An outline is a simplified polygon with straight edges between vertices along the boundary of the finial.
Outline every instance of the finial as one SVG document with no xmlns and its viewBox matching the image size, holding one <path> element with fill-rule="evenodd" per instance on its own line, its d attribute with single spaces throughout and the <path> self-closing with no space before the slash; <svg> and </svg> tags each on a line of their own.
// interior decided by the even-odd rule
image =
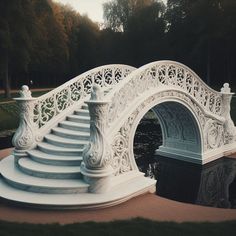
<svg viewBox="0 0 236 236">
<path fill-rule="evenodd" d="M 101 100 L 103 96 L 103 93 L 100 86 L 96 84 L 94 84 L 92 88 L 91 95 L 91 99 L 89 100 Z"/>
<path fill-rule="evenodd" d="M 229 83 L 224 83 L 223 87 L 221 88 L 221 92 L 224 93 L 231 93 L 231 88 L 229 87 Z"/>
<path fill-rule="evenodd" d="M 30 91 L 28 86 L 26 85 L 24 85 L 20 88 L 22 89 L 18 92 L 20 93 L 20 97 L 25 98 L 31 98 L 31 91 Z"/>
</svg>

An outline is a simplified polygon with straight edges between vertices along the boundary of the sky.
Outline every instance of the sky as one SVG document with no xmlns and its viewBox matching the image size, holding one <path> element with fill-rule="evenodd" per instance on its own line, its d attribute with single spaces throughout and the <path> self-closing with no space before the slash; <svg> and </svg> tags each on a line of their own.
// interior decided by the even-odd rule
<svg viewBox="0 0 236 236">
<path fill-rule="evenodd" d="M 108 2 L 110 0 L 54 0 L 55 2 L 59 2 L 63 4 L 67 4 L 72 5 L 70 6 L 81 14 L 87 14 L 90 19 L 96 22 L 102 23 L 103 21 L 103 9 L 102 5 L 104 2 Z M 166 0 L 163 1 L 166 2 Z"/>
<path fill-rule="evenodd" d="M 59 2 L 63 4 L 67 4 L 72 5 L 70 6 L 81 14 L 87 14 L 90 19 L 96 22 L 102 23 L 103 21 L 103 9 L 102 5 L 104 2 L 108 2 L 110 0 L 54 0 L 55 2 Z"/>
</svg>

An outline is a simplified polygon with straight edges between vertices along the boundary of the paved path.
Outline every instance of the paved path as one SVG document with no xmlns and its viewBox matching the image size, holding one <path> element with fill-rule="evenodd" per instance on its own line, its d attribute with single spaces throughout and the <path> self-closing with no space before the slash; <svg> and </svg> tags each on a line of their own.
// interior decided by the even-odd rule
<svg viewBox="0 0 236 236">
<path fill-rule="evenodd" d="M 91 221 L 102 222 L 116 220 L 124 220 L 139 217 L 158 221 L 193 222 L 199 222 L 206 221 L 215 222 L 231 220 L 236 220 L 236 209 L 220 209 L 208 207 L 205 207 L 182 203 L 162 198 L 153 194 L 148 194 L 134 198 L 124 203 L 113 207 L 97 210 L 82 211 L 76 210 L 66 210 L 62 211 L 56 210 L 45 210 L 29 209 L 11 206 L 0 202 L 0 220 L 20 222 L 37 223 L 56 223 L 65 224 L 79 222 Z M 13 149 L 7 149 L 0 152 L 0 159 L 10 154 Z"/>
</svg>

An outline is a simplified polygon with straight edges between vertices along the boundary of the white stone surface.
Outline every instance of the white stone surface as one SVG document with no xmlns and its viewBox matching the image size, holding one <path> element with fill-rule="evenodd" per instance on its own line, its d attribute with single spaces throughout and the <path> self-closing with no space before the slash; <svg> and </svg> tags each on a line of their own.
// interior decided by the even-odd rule
<svg viewBox="0 0 236 236">
<path fill-rule="evenodd" d="M 27 86 L 22 87 L 20 98 L 16 99 L 21 107 L 21 122 L 14 138 L 15 150 L 13 155 L 0 162 L 0 171 L 2 175 L 0 182 L 0 197 L 30 206 L 46 208 L 100 208 L 115 205 L 140 194 L 155 191 L 155 180 L 145 178 L 143 174 L 138 171 L 133 152 L 133 141 L 136 129 L 140 121 L 148 110 L 153 109 L 158 118 L 162 128 L 163 138 L 163 143 L 158 152 L 165 156 L 195 163 L 204 164 L 236 151 L 236 129 L 230 115 L 230 105 L 232 94 L 229 85 L 225 84 L 219 93 L 209 87 L 189 68 L 179 63 L 171 61 L 158 61 L 146 65 L 136 70 L 132 67 L 121 65 L 109 65 L 93 69 L 67 82 L 63 85 L 36 99 L 31 97 L 31 93 Z M 92 89 L 91 100 L 87 106 L 84 102 L 89 100 Z"/>
<path fill-rule="evenodd" d="M 152 179 L 146 178 L 142 178 L 137 181 L 129 181 L 125 184 L 119 186 L 119 188 L 115 188 L 108 192 L 104 194 L 94 194 L 89 193 L 71 194 L 55 194 L 37 193 L 19 190 L 8 185 L 0 179 L 0 193 L 1 197 L 19 204 L 22 206 L 27 206 L 41 208 L 47 208 L 66 209 L 70 208 L 83 209 L 96 209 L 113 206 L 114 205 L 119 204 L 132 198 L 139 195 L 147 193 L 153 193 L 155 190 L 155 183 Z"/>
</svg>

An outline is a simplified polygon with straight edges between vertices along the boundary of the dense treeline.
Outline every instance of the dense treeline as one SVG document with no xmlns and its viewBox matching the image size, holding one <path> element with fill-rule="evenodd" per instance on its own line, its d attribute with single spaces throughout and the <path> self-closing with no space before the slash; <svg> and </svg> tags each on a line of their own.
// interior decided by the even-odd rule
<svg viewBox="0 0 236 236">
<path fill-rule="evenodd" d="M 58 5 L 50 0 L 0 0 L 0 71 L 1 85 L 5 88 L 7 97 L 9 94 L 9 87 L 19 88 L 23 84 L 28 84 L 33 83 L 33 86 L 56 86 L 62 83 L 66 80 L 94 66 L 96 63 L 94 59 L 96 51 L 99 29 L 98 25 L 94 23 L 86 16 L 82 16 L 74 11 L 70 7 Z"/>
<path fill-rule="evenodd" d="M 236 76 L 236 0 L 167 0 L 167 7 L 161 1 L 151 0 L 114 0 L 104 5 L 104 12 L 107 26 L 116 31 L 123 31 L 122 36 L 123 40 L 120 53 L 125 56 L 124 60 L 136 66 L 155 60 L 164 59 L 169 59 L 181 62 L 189 66 L 194 70 L 210 85 L 216 87 L 221 86 L 223 82 L 229 82 L 235 86 L 236 84 L 233 80 Z"/>
<path fill-rule="evenodd" d="M 73 77 L 89 69 L 103 64 L 120 63 L 132 65 L 137 67 L 152 61 L 166 59 L 179 61 L 191 67 L 211 86 L 219 86 L 224 82 L 234 83 L 233 80 L 236 76 L 236 0 L 168 0 L 166 5 L 160 0 L 113 0 L 104 4 L 104 12 L 105 24 L 100 30 L 98 25 L 90 20 L 87 16 L 82 16 L 67 6 L 63 6 L 55 3 L 50 0 L 0 0 L 0 85 L 4 87 L 9 97 L 9 87 L 18 87 L 23 84 L 28 84 L 33 81 L 35 87 L 42 86 L 56 86 Z"/>
</svg>

